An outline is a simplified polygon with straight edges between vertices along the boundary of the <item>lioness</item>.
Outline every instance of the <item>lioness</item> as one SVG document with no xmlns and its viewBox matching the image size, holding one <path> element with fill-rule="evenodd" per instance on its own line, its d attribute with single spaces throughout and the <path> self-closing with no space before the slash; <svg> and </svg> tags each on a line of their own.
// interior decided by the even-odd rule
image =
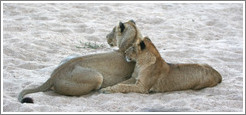
<svg viewBox="0 0 246 115">
<path fill-rule="evenodd" d="M 156 92 L 163 92 L 180 90 L 191 89 L 201 89 L 207 87 L 211 87 L 216 85 L 222 81 L 221 75 L 214 69 L 208 65 L 192 64 L 169 64 L 164 61 L 156 48 L 149 38 L 145 37 L 143 41 L 139 42 L 126 50 L 126 61 L 136 61 L 136 65 L 132 77 L 128 80 L 113 86 L 101 89 L 100 92 L 107 93 L 111 93 L 120 92 L 124 93 L 131 92 L 143 93 Z"/>
<path fill-rule="evenodd" d="M 134 69 L 135 63 L 128 63 L 125 61 L 124 54 L 125 50 L 131 46 L 137 40 L 143 38 L 140 32 L 136 26 L 134 21 L 130 19 L 130 21 L 123 23 L 120 22 L 116 27 L 114 27 L 113 31 L 107 35 L 108 43 L 114 46 L 116 46 L 111 44 L 118 44 L 119 50 L 106 53 L 95 54 L 91 55 L 75 57 L 71 59 L 66 60 L 55 69 L 51 75 L 51 76 L 45 83 L 38 87 L 32 89 L 28 89 L 21 91 L 18 97 L 18 100 L 23 103 L 29 103 L 27 102 L 33 103 L 33 100 L 30 98 L 22 98 L 27 94 L 36 92 L 45 91 L 53 87 L 54 91 L 60 94 L 73 96 L 77 96 L 81 95 L 86 94 L 101 87 L 105 87 L 110 86 L 128 79 L 131 75 Z"/>
</svg>

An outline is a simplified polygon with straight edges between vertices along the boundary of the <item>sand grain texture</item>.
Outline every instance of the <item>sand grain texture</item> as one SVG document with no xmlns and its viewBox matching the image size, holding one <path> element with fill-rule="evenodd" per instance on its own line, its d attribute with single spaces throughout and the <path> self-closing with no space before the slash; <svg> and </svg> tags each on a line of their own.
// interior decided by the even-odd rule
<svg viewBox="0 0 246 115">
<path fill-rule="evenodd" d="M 4 3 L 3 6 L 3 90 L 3 111 L 6 112 L 243 112 L 243 46 L 244 42 L 243 33 L 243 4 L 173 4 L 169 3 L 151 4 L 122 4 L 118 3 L 114 4 L 80 3 L 52 3 L 24 4 Z M 78 97 L 70 97 L 57 94 L 52 91 L 35 93 L 28 95 L 34 99 L 35 104 L 22 104 L 17 101 L 17 96 L 20 91 L 25 88 L 30 88 L 38 86 L 44 82 L 49 78 L 51 73 L 61 60 L 70 55 L 75 54 L 83 55 L 111 51 L 106 42 L 106 36 L 119 21 L 126 21 L 134 18 L 138 26 L 144 36 L 149 36 L 154 43 L 164 59 L 170 63 L 207 63 L 220 72 L 223 77 L 222 83 L 215 87 L 202 89 L 197 91 L 190 90 L 151 94 L 139 94 L 135 93 L 123 94 L 119 93 L 113 94 L 102 94 L 95 92 Z M 88 48 L 83 44 L 91 42 L 102 46 L 97 49 Z"/>
</svg>

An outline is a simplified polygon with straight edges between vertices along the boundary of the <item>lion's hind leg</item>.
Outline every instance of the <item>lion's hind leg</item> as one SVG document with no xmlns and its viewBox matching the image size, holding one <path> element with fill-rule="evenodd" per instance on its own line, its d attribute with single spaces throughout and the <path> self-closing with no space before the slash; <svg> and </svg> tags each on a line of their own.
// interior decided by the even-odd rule
<svg viewBox="0 0 246 115">
<path fill-rule="evenodd" d="M 87 94 L 93 90 L 99 89 L 101 86 L 103 81 L 103 77 L 102 74 L 101 74 L 95 70 L 89 68 L 85 68 L 80 66 L 75 66 L 75 67 L 71 72 L 64 76 L 55 80 L 54 87 L 55 91 L 61 94 L 66 95 L 77 96 Z"/>
<path fill-rule="evenodd" d="M 195 83 L 197 84 L 195 85 L 190 89 L 196 90 L 198 90 L 208 87 L 212 87 L 217 85 L 218 83 L 214 76 L 207 75 L 209 76 L 204 76 L 201 78 L 200 78 L 199 82 Z"/>
<path fill-rule="evenodd" d="M 200 81 L 199 84 L 198 84 L 193 88 L 191 89 L 197 90 L 202 89 L 208 87 L 213 87 L 217 85 L 219 83 L 220 83 L 222 78 L 220 74 L 216 73 L 213 73 L 218 71 L 214 71 L 210 73 L 203 76 Z"/>
</svg>

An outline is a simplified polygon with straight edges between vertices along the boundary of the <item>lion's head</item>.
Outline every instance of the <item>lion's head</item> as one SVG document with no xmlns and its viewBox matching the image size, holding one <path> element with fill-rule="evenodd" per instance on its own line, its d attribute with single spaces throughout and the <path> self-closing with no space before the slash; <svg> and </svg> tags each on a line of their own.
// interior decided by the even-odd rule
<svg viewBox="0 0 246 115">
<path fill-rule="evenodd" d="M 105 37 L 107 37 L 107 41 L 108 43 L 111 47 L 116 46 L 120 47 L 119 48 L 119 50 L 124 51 L 127 49 L 134 43 L 138 40 L 140 40 L 142 37 L 141 33 L 136 26 L 135 22 L 132 20 L 129 21 L 124 23 L 120 22 L 119 23 L 118 25 L 114 27 L 112 31 Z"/>
<path fill-rule="evenodd" d="M 152 42 L 148 37 L 144 37 L 144 39 L 135 43 L 135 44 L 130 47 L 125 51 L 125 55 L 126 59 L 128 62 L 135 61 L 140 57 L 143 58 L 147 58 L 151 56 L 156 57 L 161 57 L 158 51 Z M 148 59 L 153 59 L 152 57 Z"/>
</svg>

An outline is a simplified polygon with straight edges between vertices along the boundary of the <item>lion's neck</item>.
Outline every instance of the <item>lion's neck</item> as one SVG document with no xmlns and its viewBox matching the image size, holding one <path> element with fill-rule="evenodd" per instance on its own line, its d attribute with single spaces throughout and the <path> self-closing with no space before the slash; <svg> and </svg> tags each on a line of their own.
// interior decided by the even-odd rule
<svg viewBox="0 0 246 115">
<path fill-rule="evenodd" d="M 158 70 L 161 70 L 163 72 L 168 72 L 169 70 L 169 66 L 164 60 L 162 57 L 154 55 L 154 54 L 146 52 L 147 53 L 141 56 L 137 56 L 140 58 L 137 58 L 136 62 L 136 66 L 135 69 L 138 68 L 137 71 L 145 70 L 147 68 L 151 66 L 157 66 L 155 67 L 160 69 Z"/>
<path fill-rule="evenodd" d="M 128 48 L 132 46 L 134 42 L 135 43 L 137 40 L 141 40 L 142 38 L 138 36 L 136 38 L 132 39 L 126 38 L 121 39 L 123 40 L 119 40 L 118 45 L 120 51 L 125 52 Z"/>
</svg>

